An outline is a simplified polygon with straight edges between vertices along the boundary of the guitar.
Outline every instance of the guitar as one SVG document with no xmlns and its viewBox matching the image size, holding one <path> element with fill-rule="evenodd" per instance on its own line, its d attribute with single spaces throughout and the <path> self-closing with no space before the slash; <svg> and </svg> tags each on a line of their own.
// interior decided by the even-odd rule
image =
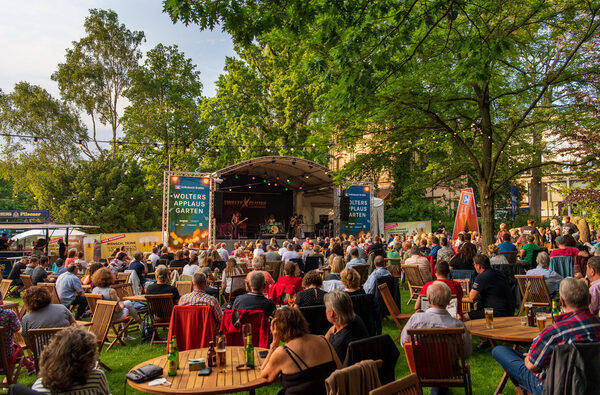
<svg viewBox="0 0 600 395">
<path fill-rule="evenodd" d="M 247 220 L 248 220 L 248 217 L 244 218 L 243 220 L 234 222 L 233 219 L 231 222 L 234 228 L 236 228 Z"/>
</svg>

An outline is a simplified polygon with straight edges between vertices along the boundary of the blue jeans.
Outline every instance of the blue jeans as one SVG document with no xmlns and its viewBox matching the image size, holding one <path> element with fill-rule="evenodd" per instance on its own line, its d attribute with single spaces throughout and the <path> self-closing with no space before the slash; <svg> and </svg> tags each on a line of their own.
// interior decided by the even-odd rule
<svg viewBox="0 0 600 395">
<path fill-rule="evenodd" d="M 543 388 L 543 382 L 540 382 L 536 376 L 525 366 L 523 354 L 520 353 L 507 346 L 497 346 L 492 351 L 492 355 L 503 367 L 510 377 L 516 380 L 521 388 L 525 389 L 534 395 L 541 395 Z"/>
</svg>

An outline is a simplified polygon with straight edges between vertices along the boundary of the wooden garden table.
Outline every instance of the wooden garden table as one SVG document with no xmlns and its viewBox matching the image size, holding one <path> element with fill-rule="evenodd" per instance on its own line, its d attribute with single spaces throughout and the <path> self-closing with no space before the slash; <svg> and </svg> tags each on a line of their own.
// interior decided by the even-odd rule
<svg viewBox="0 0 600 395">
<path fill-rule="evenodd" d="M 493 322 L 494 329 L 486 329 L 486 319 L 482 319 L 472 320 L 465 323 L 466 327 L 470 332 L 473 335 L 488 339 L 493 346 L 495 346 L 495 341 L 500 341 L 512 343 L 515 350 L 519 344 L 526 345 L 530 345 L 540 332 L 537 326 L 533 327 L 525 326 L 521 326 L 521 317 L 494 317 Z M 509 378 L 508 374 L 505 372 L 502 377 L 494 394 L 501 394 Z"/>
<path fill-rule="evenodd" d="M 128 379 L 128 384 L 135 389 L 146 393 L 159 394 L 218 394 L 248 391 L 253 395 L 255 389 L 270 384 L 260 376 L 260 371 L 263 360 L 259 355 L 259 351 L 268 351 L 261 348 L 255 348 L 255 368 L 247 371 L 237 371 L 235 367 L 245 362 L 245 352 L 242 346 L 229 346 L 226 351 L 227 367 L 226 373 L 218 373 L 217 368 L 212 368 L 212 373 L 208 376 L 199 376 L 197 371 L 189 372 L 187 363 L 188 359 L 202 358 L 206 359 L 208 348 L 194 349 L 179 352 L 180 367 L 176 376 L 170 378 L 167 374 L 167 355 L 151 359 L 135 366 L 132 370 L 148 364 L 153 364 L 163 368 L 163 376 L 173 384 L 169 386 L 162 385 L 150 386 L 146 383 L 134 383 Z"/>
</svg>

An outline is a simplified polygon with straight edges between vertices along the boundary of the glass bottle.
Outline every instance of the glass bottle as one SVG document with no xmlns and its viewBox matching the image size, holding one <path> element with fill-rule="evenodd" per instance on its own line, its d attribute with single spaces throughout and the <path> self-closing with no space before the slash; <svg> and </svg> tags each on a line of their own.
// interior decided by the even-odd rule
<svg viewBox="0 0 600 395">
<path fill-rule="evenodd" d="M 209 343 L 209 347 L 207 355 L 207 363 L 209 367 L 216 367 L 216 351 L 214 345 L 214 341 L 210 341 Z"/>
<path fill-rule="evenodd" d="M 169 345 L 169 351 L 167 359 L 168 365 L 168 376 L 176 376 L 177 374 L 177 362 L 175 354 L 173 351 L 173 343 L 172 339 Z"/>
<path fill-rule="evenodd" d="M 172 344 L 170 349 L 175 355 L 177 364 L 177 368 L 178 370 L 180 366 L 179 363 L 179 353 L 176 340 L 176 336 L 174 334 L 172 337 Z"/>
<path fill-rule="evenodd" d="M 254 361 L 254 348 L 252 342 L 252 336 L 251 332 L 247 332 L 247 342 L 245 350 L 246 356 L 246 366 L 250 367 L 254 367 L 255 366 Z"/>
</svg>

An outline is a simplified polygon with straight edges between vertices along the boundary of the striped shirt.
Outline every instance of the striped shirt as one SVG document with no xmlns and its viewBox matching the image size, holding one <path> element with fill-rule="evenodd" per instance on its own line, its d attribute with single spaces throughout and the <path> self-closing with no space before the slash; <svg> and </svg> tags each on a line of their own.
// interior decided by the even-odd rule
<svg viewBox="0 0 600 395">
<path fill-rule="evenodd" d="M 539 369 L 545 369 L 549 364 L 554 347 L 562 344 L 582 342 L 596 342 L 600 341 L 600 318 L 591 314 L 589 310 L 585 309 L 559 315 L 555 317 L 556 323 L 545 328 L 534 340 L 529 353 L 529 359 L 532 364 Z M 541 380 L 545 378 L 545 372 L 543 371 L 537 376 Z"/>
<path fill-rule="evenodd" d="M 52 395 L 103 395 L 110 394 L 109 386 L 104 372 L 98 369 L 93 369 L 88 378 L 86 384 L 80 385 L 74 385 L 70 390 L 62 392 L 53 392 Z M 52 393 L 42 385 L 42 378 L 38 378 L 32 387 L 33 390 L 44 393 Z"/>
<path fill-rule="evenodd" d="M 179 305 L 188 306 L 208 306 L 212 309 L 216 322 L 219 323 L 222 317 L 222 311 L 220 306 L 216 298 L 202 291 L 198 290 L 193 290 L 192 292 L 184 295 L 179 299 Z"/>
</svg>

